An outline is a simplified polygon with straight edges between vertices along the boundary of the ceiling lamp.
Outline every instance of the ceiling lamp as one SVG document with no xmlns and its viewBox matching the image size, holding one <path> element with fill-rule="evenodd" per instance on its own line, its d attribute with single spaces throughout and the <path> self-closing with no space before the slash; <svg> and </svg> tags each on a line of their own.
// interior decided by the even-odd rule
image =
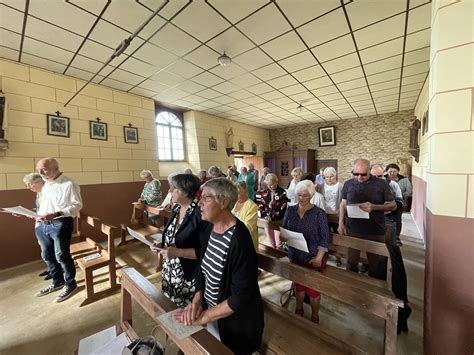
<svg viewBox="0 0 474 355">
<path fill-rule="evenodd" d="M 297 106 L 297 111 L 300 112 L 302 112 L 304 108 L 302 104 L 299 104 L 298 108 Z"/>
<path fill-rule="evenodd" d="M 227 56 L 225 52 L 220 56 L 218 57 L 217 62 L 222 66 L 226 66 L 230 64 L 231 64 L 232 60 L 229 56 Z"/>
</svg>

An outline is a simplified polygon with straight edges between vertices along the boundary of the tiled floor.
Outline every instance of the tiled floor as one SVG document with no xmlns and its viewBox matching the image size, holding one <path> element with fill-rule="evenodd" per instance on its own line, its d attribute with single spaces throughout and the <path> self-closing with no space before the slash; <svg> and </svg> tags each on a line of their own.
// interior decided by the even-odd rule
<svg viewBox="0 0 474 355">
<path fill-rule="evenodd" d="M 0 354 L 17 355 L 29 354 L 40 355 L 72 354 L 80 339 L 112 325 L 118 324 L 120 311 L 120 292 L 84 307 L 78 307 L 85 297 L 82 271 L 78 270 L 77 278 L 80 288 L 79 292 L 62 304 L 53 304 L 54 293 L 37 299 L 32 294 L 49 283 L 36 275 L 44 269 L 44 262 L 38 261 L 7 270 L 0 271 Z M 403 251 L 408 277 L 409 297 L 413 312 L 409 322 L 410 333 L 398 336 L 398 354 L 422 354 L 424 260 L 424 245 L 410 216 L 406 213 L 402 233 Z M 383 342 L 383 322 L 347 306 L 343 305 L 323 296 L 320 314 L 320 322 L 332 335 L 353 343 L 372 353 L 379 353 Z M 153 274 L 155 263 L 154 257 L 145 246 L 137 244 L 118 248 L 118 259 L 123 263 L 134 267 L 158 285 L 160 276 Z M 278 304 L 281 293 L 289 287 L 289 282 L 278 278 L 270 274 L 264 274 L 261 280 L 262 296 Z M 136 306 L 133 313 L 137 320 L 134 325 L 139 334 L 144 335 L 151 330 L 153 322 L 149 317 L 141 315 L 139 310 Z M 105 283 L 105 274 L 98 286 Z M 167 352 L 172 353 L 174 347 L 168 347 Z M 294 308 L 294 304 L 290 303 L 289 308 Z"/>
</svg>

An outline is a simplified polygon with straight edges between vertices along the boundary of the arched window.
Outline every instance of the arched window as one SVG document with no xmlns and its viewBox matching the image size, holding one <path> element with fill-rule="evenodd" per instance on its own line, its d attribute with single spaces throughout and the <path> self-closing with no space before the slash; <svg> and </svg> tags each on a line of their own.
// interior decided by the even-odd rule
<svg viewBox="0 0 474 355">
<path fill-rule="evenodd" d="M 173 113 L 168 111 L 159 111 L 155 120 L 157 132 L 158 144 L 158 156 L 160 160 L 167 160 L 180 161 L 184 160 L 184 149 L 183 126 L 181 119 Z"/>
</svg>

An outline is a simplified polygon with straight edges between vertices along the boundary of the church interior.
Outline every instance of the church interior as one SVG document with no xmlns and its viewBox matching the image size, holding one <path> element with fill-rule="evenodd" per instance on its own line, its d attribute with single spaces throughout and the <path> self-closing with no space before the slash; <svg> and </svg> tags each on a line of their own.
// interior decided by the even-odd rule
<svg viewBox="0 0 474 355">
<path fill-rule="evenodd" d="M 390 291 L 390 282 L 354 284 L 340 257 L 329 256 L 332 273 L 314 278 L 322 295 L 319 325 L 295 315 L 295 299 L 287 294 L 299 273 L 280 263 L 280 250 L 269 250 L 263 228 L 258 229 L 259 288 L 265 303 L 265 326 L 260 354 L 396 353 L 401 354 L 473 354 L 474 272 L 470 265 L 474 252 L 474 30 L 474 2 L 470 0 L 69 0 L 1 0 L 0 5 L 0 209 L 14 206 L 35 207 L 34 194 L 25 187 L 23 176 L 35 172 L 37 163 L 44 157 L 56 158 L 61 171 L 79 185 L 83 204 L 78 235 L 95 237 L 89 250 L 106 254 L 108 263 L 89 271 L 82 255 L 76 259 L 78 292 L 64 303 L 54 304 L 49 296 L 35 298 L 33 293 L 49 284 L 37 275 L 45 268 L 32 220 L 0 212 L 0 354 L 76 354 L 80 340 L 113 325 L 145 337 L 157 323 L 156 316 L 171 309 L 161 292 L 161 276 L 157 258 L 143 243 L 133 242 L 120 225 L 130 224 L 144 183 L 141 174 L 144 168 L 160 181 L 164 196 L 169 188 L 168 176 L 189 169 L 195 174 L 216 165 L 227 175 L 227 166 L 253 164 L 260 173 L 268 166 L 285 189 L 290 182 L 293 167 L 317 175 L 321 168 L 335 167 L 340 183 L 352 179 L 351 162 L 362 158 L 382 165 L 397 163 L 414 188 L 409 207 L 402 215 L 401 250 L 407 273 L 408 295 L 413 313 L 408 320 L 409 331 L 398 334 L 393 318 L 398 301 Z M 204 329 L 185 339 L 168 338 L 164 329 L 157 329 L 157 340 L 166 346 L 166 354 L 226 353 L 230 351 Z M 336 251 L 350 248 L 335 237 Z M 382 255 L 389 256 L 382 242 Z M 94 290 L 104 295 L 95 299 Z M 144 289 L 135 288 L 132 279 Z"/>
</svg>

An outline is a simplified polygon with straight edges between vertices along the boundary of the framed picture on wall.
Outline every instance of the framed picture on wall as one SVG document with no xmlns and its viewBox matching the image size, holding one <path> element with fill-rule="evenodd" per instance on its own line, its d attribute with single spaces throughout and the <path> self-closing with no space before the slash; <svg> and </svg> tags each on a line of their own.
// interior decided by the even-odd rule
<svg viewBox="0 0 474 355">
<path fill-rule="evenodd" d="M 257 147 L 256 143 L 252 143 L 252 153 L 255 153 L 256 155 L 257 151 Z"/>
<path fill-rule="evenodd" d="M 212 150 L 217 151 L 217 141 L 212 135 L 210 139 L 209 137 L 209 149 Z"/>
<path fill-rule="evenodd" d="M 125 143 L 137 144 L 139 143 L 138 134 L 138 128 L 134 127 L 131 127 L 131 125 L 127 126 L 124 126 L 124 137 Z"/>
<path fill-rule="evenodd" d="M 58 115 L 60 114 L 54 115 L 49 115 L 48 113 L 47 118 L 47 134 L 50 135 L 64 137 L 70 137 L 69 117 L 64 117 Z"/>
<path fill-rule="evenodd" d="M 335 130 L 335 126 L 330 126 L 328 127 L 322 127 L 318 129 L 319 131 L 319 146 L 335 146 L 336 144 Z"/>
<path fill-rule="evenodd" d="M 99 118 L 97 118 L 96 121 L 90 121 L 90 139 L 102 140 L 106 140 L 108 139 L 107 130 L 107 123 L 102 122 L 101 123 Z"/>
</svg>

